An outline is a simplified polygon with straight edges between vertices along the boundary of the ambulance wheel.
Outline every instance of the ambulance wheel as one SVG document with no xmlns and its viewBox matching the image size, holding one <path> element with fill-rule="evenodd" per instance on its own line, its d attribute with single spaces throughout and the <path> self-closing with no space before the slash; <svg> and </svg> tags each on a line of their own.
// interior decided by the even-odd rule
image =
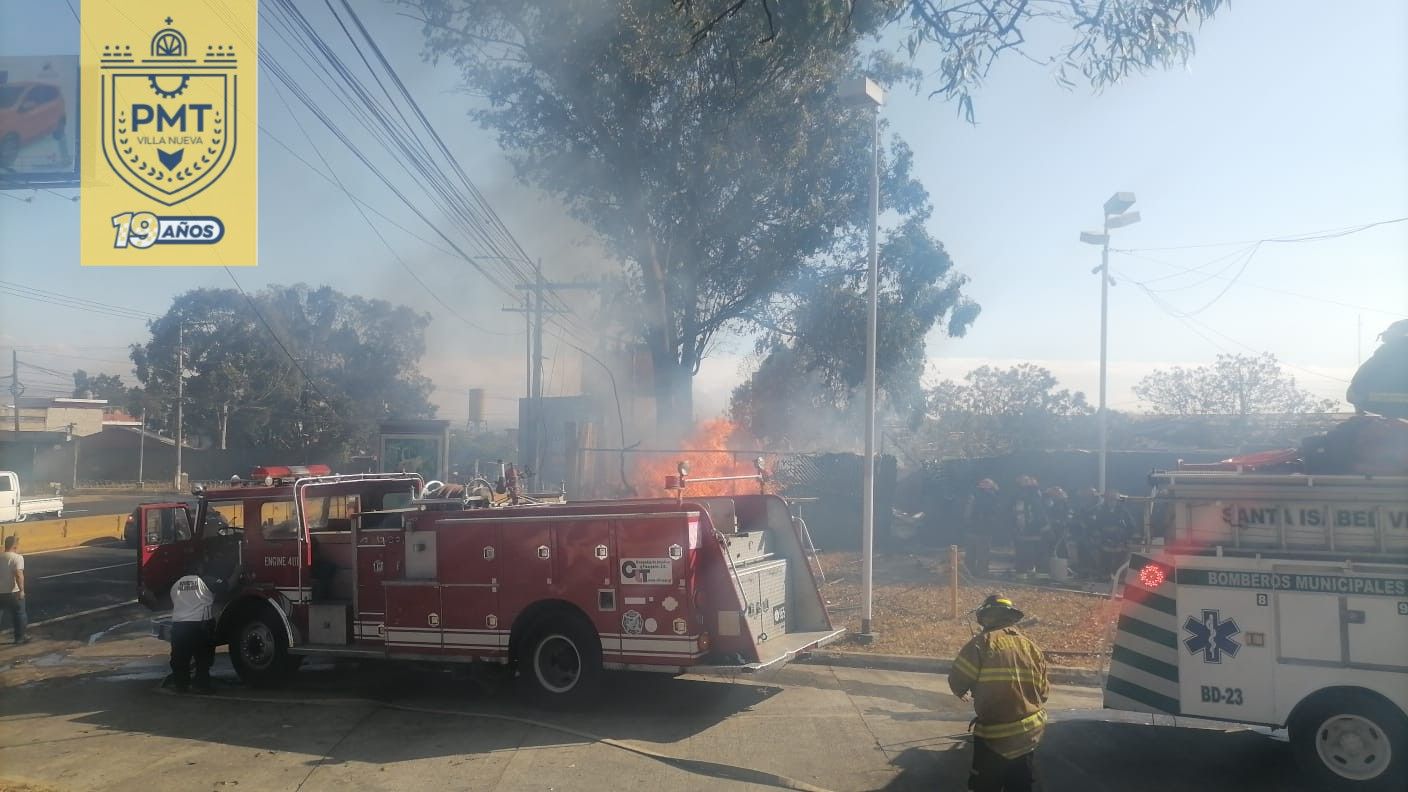
<svg viewBox="0 0 1408 792">
<path fill-rule="evenodd" d="M 531 697 L 541 704 L 552 706 L 571 706 L 589 701 L 599 690 L 602 671 L 602 651 L 596 631 L 578 615 L 560 612 L 547 615 L 538 621 L 527 633 L 518 654 L 518 671 L 520 682 L 526 686 Z"/>
<path fill-rule="evenodd" d="M 275 615 L 269 612 L 267 606 L 249 614 L 247 620 L 237 628 L 229 643 L 229 654 L 233 668 L 244 683 L 257 687 L 276 687 L 285 682 L 290 674 L 298 668 L 301 658 L 289 654 L 288 645 L 283 626 Z"/>
<path fill-rule="evenodd" d="M 1323 693 L 1308 703 L 1289 725 L 1291 742 L 1303 770 L 1318 781 L 1311 788 L 1398 792 L 1408 787 L 1408 720 L 1391 703 L 1364 691 L 1341 689 Z"/>
</svg>

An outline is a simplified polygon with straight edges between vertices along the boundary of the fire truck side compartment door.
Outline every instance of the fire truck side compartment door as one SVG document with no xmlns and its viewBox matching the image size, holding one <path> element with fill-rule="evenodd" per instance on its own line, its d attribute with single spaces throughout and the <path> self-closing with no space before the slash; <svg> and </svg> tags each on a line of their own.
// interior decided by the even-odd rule
<svg viewBox="0 0 1408 792">
<path fill-rule="evenodd" d="M 439 654 L 442 646 L 441 598 L 439 585 L 433 581 L 385 582 L 386 602 L 386 641 L 389 652 L 419 652 Z"/>
<path fill-rule="evenodd" d="M 1408 669 L 1408 614 L 1405 601 L 1394 597 L 1368 596 L 1346 596 L 1344 600 L 1344 616 L 1347 629 L 1349 662 L 1392 667 L 1396 669 Z"/>
<path fill-rule="evenodd" d="M 502 625 L 505 616 L 519 614 L 536 601 L 555 595 L 554 567 L 556 560 L 550 549 L 551 541 L 550 523 L 543 521 L 516 522 L 509 520 L 502 523 L 500 548 L 496 554 L 499 564 L 500 583 L 498 594 L 501 625 L 510 629 L 512 625 Z"/>
<path fill-rule="evenodd" d="M 435 530 L 423 531 L 412 530 L 406 532 L 405 545 L 405 579 L 410 580 L 435 580 L 437 575 L 437 536 Z"/>
<path fill-rule="evenodd" d="M 499 610 L 499 522 L 491 519 L 474 519 L 460 522 L 440 523 L 437 527 L 438 578 L 441 591 L 443 644 L 447 653 L 493 656 L 507 648 L 509 627 Z"/>
<path fill-rule="evenodd" d="M 193 536 L 191 516 L 185 503 L 146 503 L 138 507 L 139 531 L 141 546 L 138 570 L 138 599 L 153 609 L 169 607 L 169 588 L 187 571 L 198 545 Z"/>
<path fill-rule="evenodd" d="M 1268 591 L 1180 584 L 1177 593 L 1180 708 L 1182 714 L 1254 723 L 1271 723 L 1274 719 L 1275 647 L 1268 638 L 1274 625 Z"/>
<path fill-rule="evenodd" d="M 1339 597 L 1323 594 L 1280 592 L 1276 593 L 1278 660 L 1306 661 L 1338 664 L 1342 662 L 1339 604 Z"/>
</svg>

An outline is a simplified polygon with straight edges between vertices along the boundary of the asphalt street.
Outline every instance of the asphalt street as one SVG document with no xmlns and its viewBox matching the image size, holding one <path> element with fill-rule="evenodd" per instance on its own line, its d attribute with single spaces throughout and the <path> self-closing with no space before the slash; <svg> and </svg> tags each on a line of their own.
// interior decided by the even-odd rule
<svg viewBox="0 0 1408 792">
<path fill-rule="evenodd" d="M 71 549 L 24 554 L 28 579 L 27 613 L 32 624 L 93 609 L 116 605 L 134 599 L 136 591 L 137 550 L 123 546 L 119 541 L 109 544 L 85 546 Z"/>
<path fill-rule="evenodd" d="M 127 514 L 140 503 L 185 501 L 191 503 L 195 503 L 189 496 L 183 497 L 170 493 L 151 492 L 153 493 L 112 495 L 83 495 L 65 498 L 64 517 L 80 517 L 111 514 Z"/>
<path fill-rule="evenodd" d="M 550 713 L 525 705 L 507 677 L 392 663 L 308 663 L 283 690 L 250 690 L 238 684 L 223 653 L 216 661 L 217 693 L 214 697 L 178 696 L 158 690 L 166 649 L 134 624 L 68 644 L 42 639 L 22 648 L 0 647 L 0 783 L 17 779 L 43 790 L 257 789 L 341 792 L 350 789 L 615 790 L 755 790 L 784 788 L 841 791 L 963 789 L 971 750 L 966 734 L 971 708 L 948 693 L 944 676 L 795 664 L 767 677 L 735 680 L 608 674 L 602 699 L 588 709 Z M 1046 792 L 1123 792 L 1137 789 L 1176 792 L 1311 792 L 1298 783 L 1288 745 L 1265 735 L 1232 727 L 1176 728 L 1171 720 L 1102 711 L 1097 689 L 1056 686 L 1050 705 L 1053 720 L 1036 760 Z"/>
</svg>

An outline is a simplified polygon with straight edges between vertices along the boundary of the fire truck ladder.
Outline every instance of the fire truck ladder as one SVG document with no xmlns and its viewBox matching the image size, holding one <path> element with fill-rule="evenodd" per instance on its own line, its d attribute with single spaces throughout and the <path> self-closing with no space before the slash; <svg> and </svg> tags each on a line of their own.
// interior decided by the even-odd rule
<svg viewBox="0 0 1408 792">
<path fill-rule="evenodd" d="M 809 563 L 815 566 L 815 574 L 820 580 L 822 584 L 826 584 L 827 580 L 819 557 L 819 553 L 813 542 L 805 521 L 800 517 L 794 517 L 799 529 L 801 539 Z"/>
</svg>

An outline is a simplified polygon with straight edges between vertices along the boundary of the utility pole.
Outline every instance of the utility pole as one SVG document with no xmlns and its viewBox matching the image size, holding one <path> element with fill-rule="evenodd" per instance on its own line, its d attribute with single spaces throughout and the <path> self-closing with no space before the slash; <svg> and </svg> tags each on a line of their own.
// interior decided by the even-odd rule
<svg viewBox="0 0 1408 792">
<path fill-rule="evenodd" d="M 177 365 L 176 369 L 178 390 L 177 397 L 177 416 L 174 487 L 177 491 L 181 492 L 182 464 L 183 432 L 184 427 L 183 420 L 184 354 L 184 322 L 178 322 L 178 332 Z"/>
<path fill-rule="evenodd" d="M 144 451 L 145 439 L 146 409 L 143 408 L 140 419 L 141 425 L 139 428 L 139 466 L 138 470 L 139 486 L 144 488 Z"/>
<path fill-rule="evenodd" d="M 72 489 L 77 490 L 79 455 L 81 440 L 73 433 L 76 426 L 75 422 L 67 424 L 68 434 L 68 438 L 73 444 L 73 455 L 72 459 L 73 463 L 72 476 Z"/>
<path fill-rule="evenodd" d="M 546 315 L 568 313 L 562 310 L 545 306 L 545 295 L 567 290 L 597 289 L 601 283 L 550 282 L 544 279 L 541 259 L 536 268 L 533 283 L 518 284 L 519 289 L 526 292 L 524 308 L 501 308 L 503 312 L 525 314 L 528 341 L 526 386 L 529 408 L 519 427 L 520 452 L 536 477 L 541 467 L 543 445 L 541 435 L 543 420 L 542 401 L 544 397 L 542 386 L 543 363 L 544 359 L 542 337 Z"/>
<path fill-rule="evenodd" d="M 542 339 L 544 306 L 543 301 L 544 279 L 541 259 L 539 259 L 535 271 L 534 298 L 535 306 L 533 344 L 535 349 L 532 386 L 533 398 L 533 424 L 531 456 L 531 476 L 538 477 L 541 469 L 542 433 L 544 422 L 542 403 L 542 374 L 544 353 Z"/>
<path fill-rule="evenodd" d="M 20 381 L 18 371 L 18 361 L 17 350 L 12 350 L 12 381 L 9 389 L 12 396 L 13 406 L 13 423 L 16 436 L 15 440 L 18 442 L 20 429 L 20 414 L 19 397 L 23 393 L 24 389 Z"/>
</svg>

